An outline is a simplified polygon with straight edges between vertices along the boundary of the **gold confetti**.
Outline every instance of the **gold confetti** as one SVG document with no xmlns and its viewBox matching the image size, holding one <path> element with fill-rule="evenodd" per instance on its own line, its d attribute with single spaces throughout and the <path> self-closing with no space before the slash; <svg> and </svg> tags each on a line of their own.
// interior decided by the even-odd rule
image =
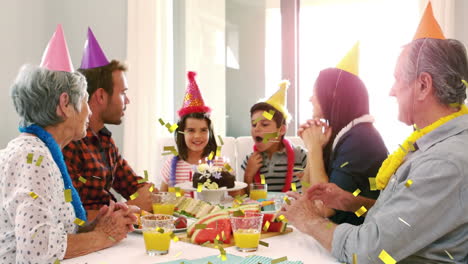
<svg viewBox="0 0 468 264">
<path fill-rule="evenodd" d="M 233 214 L 234 217 L 241 217 L 245 215 L 243 211 L 241 210 L 236 210 L 238 211 L 234 211 Z"/>
<path fill-rule="evenodd" d="M 468 82 L 466 80 L 462 79 L 461 82 L 466 86 L 464 87 L 468 87 Z"/>
<path fill-rule="evenodd" d="M 41 154 L 36 162 L 35 166 L 36 164 L 36 166 L 40 166 L 42 162 L 44 157 L 43 157 Z"/>
<path fill-rule="evenodd" d="M 407 151 L 403 146 L 399 144 L 398 146 L 399 146 L 401 150 L 405 153 L 407 153 Z"/>
<path fill-rule="evenodd" d="M 202 183 L 198 183 L 197 190 L 197 192 L 201 192 L 203 187 Z"/>
<path fill-rule="evenodd" d="M 32 192 L 30 192 L 29 195 L 34 199 L 38 198 L 38 195 L 36 193 Z"/>
<path fill-rule="evenodd" d="M 83 226 L 85 223 L 85 221 L 78 218 L 77 217 L 74 221 L 74 223 L 80 226 Z"/>
<path fill-rule="evenodd" d="M 265 110 L 262 114 L 262 116 L 269 120 L 270 120 L 272 119 L 275 112 L 276 111 L 272 110 L 274 112 L 269 111 L 271 112 L 266 112 Z"/>
<path fill-rule="evenodd" d="M 175 156 L 179 155 L 178 154 L 178 153 L 175 147 L 173 146 L 164 146 L 163 149 L 164 151 L 168 151 L 174 155 Z M 168 155 L 168 153 L 162 153 L 162 155 Z"/>
<path fill-rule="evenodd" d="M 132 200 L 134 200 L 140 195 L 138 194 L 140 193 L 136 192 L 130 196 L 131 201 Z"/>
<path fill-rule="evenodd" d="M 278 219 L 283 222 L 287 222 L 287 220 L 285 216 L 284 215 L 280 215 L 279 217 L 278 215 Z"/>
<path fill-rule="evenodd" d="M 160 227 L 157 227 L 156 230 L 156 232 L 158 232 L 162 234 L 164 233 L 164 229 Z"/>
<path fill-rule="evenodd" d="M 254 125 L 260 121 L 261 119 L 262 121 L 262 116 L 261 116 L 257 118 L 251 123 Z"/>
<path fill-rule="evenodd" d="M 293 181 L 293 183 L 291 183 L 291 188 L 293 192 L 296 192 L 297 190 L 296 185 Z"/>
<path fill-rule="evenodd" d="M 85 184 L 87 181 L 84 177 L 80 176 L 79 179 L 79 181 Z"/>
<path fill-rule="evenodd" d="M 269 243 L 263 241 L 259 241 L 259 244 L 266 247 L 269 247 Z"/>
<path fill-rule="evenodd" d="M 326 226 L 327 229 L 330 229 L 331 228 L 333 224 L 330 222 L 328 222 Z"/>
<path fill-rule="evenodd" d="M 263 231 L 266 232 L 268 231 L 266 230 L 268 230 L 270 226 L 270 222 L 267 220 L 265 223 L 264 228 L 263 226 Z"/>
<path fill-rule="evenodd" d="M 93 176 L 91 177 L 95 178 L 99 180 L 102 180 L 102 178 L 97 176 Z"/>
<path fill-rule="evenodd" d="M 408 189 L 413 183 L 414 182 L 410 179 L 406 181 L 405 185 Z"/>
<path fill-rule="evenodd" d="M 195 227 L 195 229 L 204 229 L 208 226 L 205 224 L 196 224 Z"/>
<path fill-rule="evenodd" d="M 170 236 L 171 238 L 174 242 L 178 242 L 179 241 L 179 237 L 177 236 L 173 233 L 172 232 Z"/>
<path fill-rule="evenodd" d="M 288 260 L 286 256 L 283 257 L 271 260 L 271 264 L 274 264 L 279 263 L 285 261 L 287 261 Z"/>
<path fill-rule="evenodd" d="M 136 181 L 139 183 L 142 183 L 147 182 L 149 177 L 148 174 L 147 170 L 144 170 L 144 179 L 140 179 Z"/>
<path fill-rule="evenodd" d="M 353 253 L 353 264 L 358 264 L 357 255 L 358 254 Z"/>
<path fill-rule="evenodd" d="M 219 242 L 220 237 L 218 233 L 215 239 L 216 240 L 218 240 Z"/>
<path fill-rule="evenodd" d="M 304 171 L 304 168 L 300 167 L 294 167 L 293 170 Z"/>
<path fill-rule="evenodd" d="M 60 264 L 61 263 L 59 259 L 56 259 L 54 262 L 54 264 Z"/>
<path fill-rule="evenodd" d="M 165 124 L 165 123 L 162 118 L 157 119 L 159 120 L 159 122 L 163 127 Z"/>
<path fill-rule="evenodd" d="M 217 146 L 216 155 L 217 157 L 221 157 L 221 146 Z"/>
<path fill-rule="evenodd" d="M 226 238 L 224 230 L 223 230 L 221 234 L 221 238 L 223 239 L 224 242 L 226 239 Z"/>
<path fill-rule="evenodd" d="M 112 236 L 108 236 L 108 240 L 109 239 L 114 242 L 116 242 L 116 241 Z"/>
<path fill-rule="evenodd" d="M 214 155 L 214 153 L 215 152 L 211 151 L 208 157 L 208 160 L 212 160 Z"/>
<path fill-rule="evenodd" d="M 27 163 L 30 164 L 32 163 L 33 159 L 33 154 L 31 153 L 30 152 L 27 156 Z"/>
<path fill-rule="evenodd" d="M 370 177 L 368 178 L 369 182 L 370 189 L 371 191 L 375 191 L 377 190 L 376 179 L 375 177 Z"/>
<path fill-rule="evenodd" d="M 368 211 L 367 210 L 363 205 L 362 207 L 358 209 L 355 213 L 357 217 L 359 217 Z"/>
<path fill-rule="evenodd" d="M 160 154 L 164 156 L 174 154 L 171 152 L 164 152 Z"/>
<path fill-rule="evenodd" d="M 180 187 L 175 187 L 176 195 L 176 197 L 181 197 L 182 195 Z"/>
<path fill-rule="evenodd" d="M 311 187 L 310 186 L 311 184 L 309 182 L 301 181 L 301 185 L 305 188 Z"/>
<path fill-rule="evenodd" d="M 64 192 L 65 202 L 72 202 L 73 198 L 72 200 L 72 190 L 70 189 L 65 189 Z"/>
<path fill-rule="evenodd" d="M 348 160 L 347 162 L 345 162 L 339 166 L 341 167 L 339 168 L 342 168 L 348 165 L 349 164 Z"/>
<path fill-rule="evenodd" d="M 224 166 L 226 169 L 227 170 L 230 172 L 234 171 L 233 170 L 231 166 L 227 163 L 225 163 Z"/>
<path fill-rule="evenodd" d="M 221 145 L 224 145 L 224 143 L 222 138 L 219 134 L 218 137 Z"/>
<path fill-rule="evenodd" d="M 447 255 L 448 255 L 451 260 L 453 260 L 454 259 L 452 255 L 446 250 L 444 250 Z"/>
<path fill-rule="evenodd" d="M 402 219 L 403 218 L 398 217 L 399 220 L 408 226 L 411 227 L 411 225 Z"/>
<path fill-rule="evenodd" d="M 357 197 L 361 191 L 359 188 L 357 189 L 353 192 L 353 196 Z"/>
<path fill-rule="evenodd" d="M 261 182 L 261 184 L 265 184 L 266 183 L 264 174 L 260 174 Z"/>
<path fill-rule="evenodd" d="M 395 259 L 388 254 L 385 250 L 382 250 L 378 257 L 386 264 L 393 264 L 397 263 Z"/>
<path fill-rule="evenodd" d="M 171 125 L 173 126 L 168 127 L 169 132 L 171 132 L 171 133 L 175 131 L 178 127 L 178 125 L 176 124 Z"/>
<path fill-rule="evenodd" d="M 149 189 L 150 194 L 152 191 L 153 193 L 154 187 L 152 184 Z"/>
<path fill-rule="evenodd" d="M 285 197 L 284 195 L 283 199 L 289 206 L 291 203 L 291 202 L 286 195 Z"/>
<path fill-rule="evenodd" d="M 412 141 L 408 141 L 409 149 L 412 153 L 413 152 L 415 151 L 414 143 Z"/>
<path fill-rule="evenodd" d="M 179 252 L 174 255 L 174 258 L 178 258 L 182 253 L 182 251 Z M 182 263 L 183 263 L 183 262 L 182 261 Z"/>
<path fill-rule="evenodd" d="M 201 246 L 205 246 L 209 244 L 210 242 L 211 241 L 207 241 L 203 243 L 202 242 Z"/>
<path fill-rule="evenodd" d="M 265 143 L 266 143 L 271 139 L 278 137 L 278 132 L 274 132 L 270 133 L 266 133 L 265 132 L 264 137 L 262 142 Z"/>
</svg>

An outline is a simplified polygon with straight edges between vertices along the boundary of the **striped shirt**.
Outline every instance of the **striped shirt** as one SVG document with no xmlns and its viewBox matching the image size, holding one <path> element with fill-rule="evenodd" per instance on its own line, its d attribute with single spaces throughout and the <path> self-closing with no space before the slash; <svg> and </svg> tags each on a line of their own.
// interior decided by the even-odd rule
<svg viewBox="0 0 468 264">
<path fill-rule="evenodd" d="M 176 170 L 176 179 L 175 183 L 177 184 L 182 183 L 187 181 L 191 181 L 190 176 L 190 172 L 194 170 L 194 165 L 187 162 L 184 160 L 180 159 L 177 161 Z M 175 156 L 170 156 L 166 161 L 163 166 L 161 170 L 162 181 L 167 184 L 169 183 L 169 179 L 171 174 L 171 170 L 172 160 Z M 224 161 L 221 157 L 214 162 L 215 166 L 222 166 L 224 165 Z"/>
<path fill-rule="evenodd" d="M 273 154 L 270 160 L 266 152 L 261 153 L 263 160 L 263 164 L 260 169 L 260 173 L 264 175 L 268 187 L 268 191 L 277 192 L 281 192 L 284 186 L 285 179 L 287 172 L 287 154 L 285 150 L 273 153 Z M 292 145 L 295 156 L 293 174 L 293 178 L 292 183 L 296 183 L 296 188 L 299 192 L 302 188 L 300 180 L 295 174 L 299 172 L 302 172 L 306 165 L 307 159 L 307 153 L 302 147 Z M 245 157 L 241 167 L 244 171 L 247 165 L 248 160 L 252 154 L 252 153 Z"/>
</svg>

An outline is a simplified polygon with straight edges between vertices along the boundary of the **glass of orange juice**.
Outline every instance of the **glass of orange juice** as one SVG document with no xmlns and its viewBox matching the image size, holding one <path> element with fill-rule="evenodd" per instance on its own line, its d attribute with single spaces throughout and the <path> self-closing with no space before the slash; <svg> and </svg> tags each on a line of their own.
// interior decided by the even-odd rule
<svg viewBox="0 0 468 264">
<path fill-rule="evenodd" d="M 161 214 L 153 214 L 149 215 L 141 216 L 141 221 L 143 230 L 143 234 L 146 251 L 149 256 L 163 255 L 168 254 L 170 245 L 171 237 L 173 233 L 174 225 L 174 220 L 173 216 L 169 215 Z"/>
<path fill-rule="evenodd" d="M 250 199 L 253 200 L 266 199 L 267 197 L 267 184 L 263 184 L 253 183 L 249 185 L 250 187 Z"/>
<path fill-rule="evenodd" d="M 153 193 L 152 196 L 152 201 L 153 213 L 156 214 L 161 214 L 172 215 L 174 212 L 175 205 L 176 199 L 176 194 L 172 192 L 159 192 L 157 193 Z"/>
<path fill-rule="evenodd" d="M 230 219 L 234 235 L 236 249 L 242 252 L 252 252 L 257 250 L 259 244 L 261 232 L 263 218 L 263 214 L 256 212 L 245 212 L 244 216 L 231 216 Z"/>
</svg>

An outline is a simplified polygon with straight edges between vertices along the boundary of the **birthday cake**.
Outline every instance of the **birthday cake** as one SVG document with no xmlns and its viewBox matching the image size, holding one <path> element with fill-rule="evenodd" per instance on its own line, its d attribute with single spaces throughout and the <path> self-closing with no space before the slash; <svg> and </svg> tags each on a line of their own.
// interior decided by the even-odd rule
<svg viewBox="0 0 468 264">
<path fill-rule="evenodd" d="M 193 175 L 193 187 L 198 189 L 199 182 L 206 189 L 211 189 L 211 190 L 223 188 L 223 187 L 228 188 L 233 188 L 235 185 L 235 177 L 231 174 L 223 167 L 216 166 L 209 164 L 204 163 L 197 166 Z"/>
</svg>

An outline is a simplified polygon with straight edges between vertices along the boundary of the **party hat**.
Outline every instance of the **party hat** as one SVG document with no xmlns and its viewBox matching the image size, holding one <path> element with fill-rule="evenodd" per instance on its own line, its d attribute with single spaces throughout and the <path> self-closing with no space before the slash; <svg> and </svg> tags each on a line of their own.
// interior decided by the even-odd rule
<svg viewBox="0 0 468 264">
<path fill-rule="evenodd" d="M 291 117 L 286 107 L 286 100 L 287 88 L 288 90 L 290 84 L 288 80 L 282 80 L 279 84 L 279 89 L 268 99 L 264 102 L 272 106 L 277 110 L 281 112 L 281 113 L 288 123 Z"/>
<path fill-rule="evenodd" d="M 191 71 L 187 73 L 188 80 L 189 82 L 187 86 L 183 104 L 182 108 L 178 110 L 178 114 L 180 118 L 188 114 L 197 112 L 200 113 L 207 113 L 207 114 L 211 113 L 211 108 L 205 105 L 204 101 L 202 97 L 201 93 L 195 80 L 196 73 Z"/>
<path fill-rule="evenodd" d="M 62 26 L 58 24 L 55 32 L 49 42 L 45 50 L 41 61 L 40 66 L 54 71 L 63 71 L 70 72 L 74 71 L 71 59 L 69 54 L 67 45 L 64 36 Z"/>
<path fill-rule="evenodd" d="M 413 40 L 424 38 L 445 39 L 445 38 L 440 26 L 434 17 L 431 2 L 429 2 L 425 10 L 415 35 L 414 36 Z"/>
<path fill-rule="evenodd" d="M 88 34 L 84 49 L 82 60 L 80 68 L 83 69 L 87 69 L 99 67 L 104 66 L 109 64 L 109 62 L 101 48 L 92 31 L 90 27 L 88 27 Z"/>
<path fill-rule="evenodd" d="M 357 41 L 341 61 L 337 64 L 336 68 L 346 71 L 353 74 L 357 76 L 359 76 L 359 41 Z"/>
</svg>

